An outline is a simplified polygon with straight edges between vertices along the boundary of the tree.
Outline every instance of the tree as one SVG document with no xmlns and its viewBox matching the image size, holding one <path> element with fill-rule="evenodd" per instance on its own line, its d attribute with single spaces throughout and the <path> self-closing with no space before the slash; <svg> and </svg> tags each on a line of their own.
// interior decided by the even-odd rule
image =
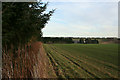
<svg viewBox="0 0 120 80">
<path fill-rule="evenodd" d="M 80 38 L 79 42 L 80 44 L 84 44 L 84 39 L 82 38 Z"/>
<path fill-rule="evenodd" d="M 49 3 L 38 2 L 26 2 L 28 3 L 24 2 L 20 3 L 21 2 L 10 2 L 4 3 L 3 1 L 2 10 L 2 34 L 3 48 L 4 48 L 6 44 L 8 48 L 9 49 L 12 44 L 14 47 L 18 47 L 20 45 L 24 45 L 28 42 L 30 41 L 30 40 L 33 36 L 39 38 L 37 37 L 41 37 L 42 35 L 41 29 L 45 27 L 46 23 L 47 23 L 54 12 L 54 10 L 47 12 L 49 13 L 44 13 L 42 12 L 46 11 L 47 5 Z"/>
<path fill-rule="evenodd" d="M 36 52 L 31 48 L 30 48 L 29 44 L 31 41 L 31 39 L 35 39 L 42 36 L 42 32 L 41 29 L 44 28 L 46 23 L 47 23 L 54 12 L 54 10 L 50 11 L 47 13 L 45 13 L 47 6 L 48 3 L 36 2 L 6 2 L 4 3 L 3 1 L 2 6 L 2 62 L 2 72 L 3 78 L 17 78 L 23 77 L 21 78 L 28 78 L 33 75 L 30 74 L 35 70 L 33 70 L 33 66 L 37 60 L 35 56 L 38 56 L 36 55 L 35 54 Z M 31 52 L 34 52 L 34 54 L 33 53 Z"/>
</svg>

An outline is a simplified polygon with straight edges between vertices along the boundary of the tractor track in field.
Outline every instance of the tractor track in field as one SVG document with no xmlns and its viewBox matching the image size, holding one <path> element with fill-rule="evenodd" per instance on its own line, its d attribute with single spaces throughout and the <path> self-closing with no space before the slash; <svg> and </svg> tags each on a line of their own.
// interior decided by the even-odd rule
<svg viewBox="0 0 120 80">
<path fill-rule="evenodd" d="M 83 62 L 85 61 L 80 60 L 76 59 L 79 60 L 78 61 L 86 64 L 89 65 L 99 71 L 105 73 L 103 74 L 107 74 L 111 77 L 117 78 L 117 77 L 112 75 L 112 74 L 107 71 L 103 70 L 99 70 L 101 69 L 91 64 L 87 63 Z M 86 69 L 81 66 L 76 62 L 72 60 L 68 57 L 62 54 L 61 55 L 65 57 L 75 64 L 76 65 L 78 66 L 86 72 L 93 76 L 97 78 L 97 76 L 96 76 L 92 73 L 90 72 Z M 57 53 L 56 48 L 52 46 L 51 48 L 56 51 Z M 69 55 L 71 57 L 75 59 L 73 56 Z M 54 48 L 55 48 L 55 49 L 54 49 Z"/>
<path fill-rule="evenodd" d="M 110 63 L 105 62 L 98 60 L 94 58 L 94 59 L 84 55 L 86 58 L 87 59 L 91 59 L 101 64 L 106 66 L 115 70 L 120 71 L 120 69 L 116 66 Z"/>
<path fill-rule="evenodd" d="M 57 67 L 57 65 L 60 65 L 53 57 L 50 52 L 46 52 L 47 55 L 49 59 L 50 60 L 53 67 L 53 69 L 57 77 L 60 78 L 61 76 L 64 77 L 66 76 L 62 75 L 61 71 L 60 73 L 60 68 Z"/>
<path fill-rule="evenodd" d="M 50 60 L 53 67 L 54 71 L 57 77 L 58 75 L 59 77 L 59 73 L 57 72 L 55 67 L 56 65 L 49 53 L 47 53 L 47 55 Z"/>
<path fill-rule="evenodd" d="M 69 68 L 75 72 L 73 73 L 80 75 L 75 69 L 76 68 L 70 67 Z M 65 78 L 69 78 L 69 75 L 65 73 L 62 74 L 64 74 Z M 67 58 L 63 56 L 63 58 L 65 58 L 65 59 L 69 61 L 67 62 L 71 62 L 70 64 L 74 62 L 72 62 L 68 59 Z M 51 59 L 50 55 L 52 54 L 47 53 Z M 64 70 L 67 70 L 65 69 L 61 69 L 63 70 L 64 73 Z M 60 76 L 58 74 L 57 72 L 57 76 Z M 62 56 L 61 54 L 58 55 Z M 79 75 L 77 78 L 80 77 Z M 55 72 L 57 71 L 55 70 L 54 68 Z M 54 67 L 54 62 L 53 65 Z M 49 47 L 50 47 L 50 46 L 49 45 Z M 53 61 L 52 60 L 52 62 L 53 62 Z M 65 65 L 64 64 L 64 66 L 65 66 Z M 61 68 L 62 68 L 62 67 L 61 66 Z"/>
<path fill-rule="evenodd" d="M 114 65 L 113 64 L 101 61 L 94 58 L 89 57 L 85 55 L 82 56 L 84 57 L 88 60 L 89 59 L 95 61 L 97 64 L 97 62 L 108 67 L 118 71 L 120 72 L 120 69 L 118 69 L 118 66 Z M 58 48 L 61 50 L 63 49 Z M 83 58 L 80 56 L 79 56 L 79 57 Z M 63 50 L 62 52 L 64 53 Z M 54 48 L 56 48 L 55 46 Z M 72 57 L 73 57 L 73 56 L 72 55 Z"/>
<path fill-rule="evenodd" d="M 69 66 L 69 69 L 74 71 L 74 75 L 75 74 L 79 75 L 78 78 L 80 75 L 79 72 L 76 71 L 74 67 Z M 71 63 L 68 64 L 71 64 L 72 62 L 71 61 L 65 57 L 62 56 L 64 55 L 58 54 L 61 56 L 69 62 L 70 62 L 71 62 Z M 70 76 L 68 74 L 64 73 L 62 74 L 66 75 L 64 76 L 68 78 Z M 62 69 L 63 71 L 63 72 L 67 69 Z M 58 62 L 58 65 L 62 66 L 60 64 Z M 66 66 L 65 63 L 64 66 Z M 56 51 L 55 53 L 57 53 Z M 61 67 L 61 68 L 62 68 L 63 67 Z"/>
<path fill-rule="evenodd" d="M 51 54 L 52 53 L 48 52 L 47 55 L 49 58 L 51 62 L 55 73 L 58 77 L 58 79 L 61 75 L 58 70 L 57 72 L 58 67 L 57 69 L 56 67 L 56 64 L 61 66 L 56 60 L 54 58 Z M 63 68 L 62 70 L 62 67 L 61 68 L 62 71 L 63 69 L 62 73 L 63 74 L 62 77 L 63 75 L 66 79 L 70 77 L 69 75 L 63 72 L 64 70 Z M 80 74 L 73 69 L 74 68 L 68 67 L 71 69 L 76 72 L 73 73 L 78 74 Z"/>
<path fill-rule="evenodd" d="M 79 64 L 72 60 L 68 57 L 62 54 L 60 54 L 69 60 L 74 64 L 76 65 L 89 74 L 95 78 L 99 78 L 97 76 L 90 72 L 88 70 L 81 66 Z"/>
<path fill-rule="evenodd" d="M 88 70 L 81 66 L 79 64 L 72 60 L 68 57 L 62 54 L 61 55 L 66 58 L 74 64 L 79 67 L 84 71 L 95 78 L 99 78 L 97 76 L 90 72 Z M 52 47 L 51 47 L 54 51 L 59 52 L 57 51 Z"/>
<path fill-rule="evenodd" d="M 85 58 L 93 60 L 100 63 L 101 64 L 105 65 L 114 69 L 120 71 L 120 69 L 117 68 L 119 67 L 110 63 L 99 60 L 98 60 L 94 58 L 89 57 L 85 55 L 83 55 Z"/>
<path fill-rule="evenodd" d="M 89 66 L 90 66 L 101 72 L 103 72 L 105 74 L 109 75 L 109 77 L 112 77 L 117 78 L 117 77 L 108 72 L 109 71 L 103 70 L 99 68 L 94 65 L 91 64 L 87 62 L 82 61 L 84 60 L 79 60 L 76 58 L 70 55 L 68 56 L 72 57 L 70 58 L 77 59 L 77 61 L 81 62 L 88 65 Z"/>
<path fill-rule="evenodd" d="M 72 57 L 72 58 L 77 59 L 77 61 L 84 63 L 90 66 L 103 73 L 109 75 L 107 76 L 112 77 L 117 78 L 117 77 L 113 75 L 109 72 L 104 69 L 103 67 L 101 68 L 98 67 L 90 63 L 86 62 L 85 62 L 82 60 L 80 60 L 76 58 Z"/>
<path fill-rule="evenodd" d="M 90 63 L 86 62 L 82 61 L 84 60 L 79 60 L 78 58 L 74 57 L 73 56 L 69 54 L 69 56 L 67 53 L 67 57 L 68 56 L 74 59 L 78 59 L 75 61 L 78 61 L 88 65 L 92 67 L 101 72 L 110 76 L 111 77 L 117 78 L 117 77 L 113 75 L 104 69 L 103 70 Z M 65 53 L 63 51 L 60 52 Z M 54 50 L 57 48 L 53 47 L 56 48 Z"/>
</svg>

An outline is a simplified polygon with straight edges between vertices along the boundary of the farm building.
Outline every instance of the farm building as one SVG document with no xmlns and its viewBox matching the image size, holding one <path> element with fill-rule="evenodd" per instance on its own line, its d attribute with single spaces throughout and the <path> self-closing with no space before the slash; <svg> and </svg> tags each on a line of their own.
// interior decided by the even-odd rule
<svg viewBox="0 0 120 80">
<path fill-rule="evenodd" d="M 100 42 L 96 39 L 92 39 L 88 38 L 84 39 L 86 38 L 77 38 L 79 39 L 75 38 L 77 39 L 72 39 L 74 43 L 87 44 L 98 44 Z"/>
<path fill-rule="evenodd" d="M 79 39 L 72 39 L 73 41 L 73 43 L 79 43 Z"/>
<path fill-rule="evenodd" d="M 98 44 L 100 42 L 98 40 L 94 39 L 86 39 L 85 42 L 85 44 Z"/>
</svg>

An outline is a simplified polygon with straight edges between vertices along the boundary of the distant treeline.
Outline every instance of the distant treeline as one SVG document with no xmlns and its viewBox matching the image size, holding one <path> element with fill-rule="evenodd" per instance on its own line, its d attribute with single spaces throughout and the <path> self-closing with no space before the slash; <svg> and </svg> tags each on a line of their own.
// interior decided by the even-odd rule
<svg viewBox="0 0 120 80">
<path fill-rule="evenodd" d="M 85 44 L 99 44 L 99 41 L 97 39 L 93 39 L 87 38 L 86 39 L 80 38 L 78 43 Z"/>
<path fill-rule="evenodd" d="M 42 42 L 45 43 L 73 43 L 73 42 L 72 38 L 68 38 L 60 37 L 42 37 Z"/>
<path fill-rule="evenodd" d="M 48 44 L 57 43 L 73 43 L 86 44 L 100 44 L 98 43 L 102 44 L 113 43 L 120 43 L 120 39 L 118 38 L 111 37 L 103 38 L 81 38 L 67 37 L 42 37 L 41 41 L 44 43 L 50 43 Z"/>
<path fill-rule="evenodd" d="M 65 37 L 42 37 L 42 42 L 45 43 L 50 43 L 48 44 L 53 43 L 74 43 L 87 44 L 98 44 L 100 42 L 96 39 L 86 38 L 79 38 Z"/>
</svg>

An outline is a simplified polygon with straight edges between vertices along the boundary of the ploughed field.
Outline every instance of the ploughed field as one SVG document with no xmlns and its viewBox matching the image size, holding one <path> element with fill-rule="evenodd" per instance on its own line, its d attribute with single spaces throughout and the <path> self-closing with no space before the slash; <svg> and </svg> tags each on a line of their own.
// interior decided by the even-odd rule
<svg viewBox="0 0 120 80">
<path fill-rule="evenodd" d="M 44 44 L 44 48 L 47 55 L 53 67 L 53 69 L 55 73 L 58 78 L 117 78 L 118 76 L 118 69 L 118 45 L 116 44 Z"/>
</svg>

